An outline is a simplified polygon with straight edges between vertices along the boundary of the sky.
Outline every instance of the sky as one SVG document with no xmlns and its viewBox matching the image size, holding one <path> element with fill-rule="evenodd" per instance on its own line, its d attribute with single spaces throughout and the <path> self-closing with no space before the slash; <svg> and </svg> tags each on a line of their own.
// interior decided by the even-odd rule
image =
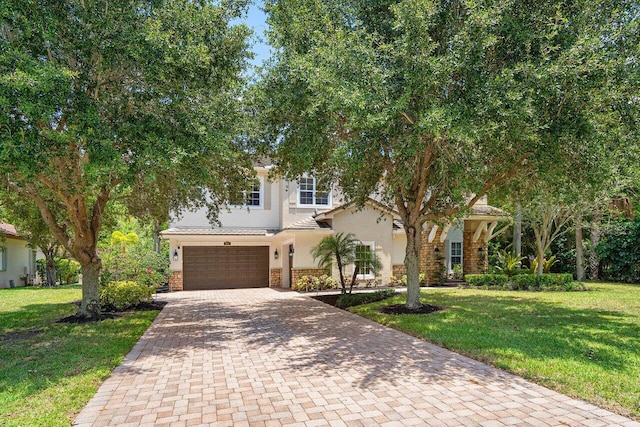
<svg viewBox="0 0 640 427">
<path fill-rule="evenodd" d="M 262 8 L 262 1 L 256 0 L 250 7 L 248 11 L 248 16 L 245 22 L 249 27 L 253 28 L 254 34 L 254 40 L 252 48 L 255 56 L 251 63 L 253 66 L 260 66 L 269 56 L 269 47 L 266 41 L 265 31 L 267 27 L 266 22 L 266 16 Z"/>
</svg>

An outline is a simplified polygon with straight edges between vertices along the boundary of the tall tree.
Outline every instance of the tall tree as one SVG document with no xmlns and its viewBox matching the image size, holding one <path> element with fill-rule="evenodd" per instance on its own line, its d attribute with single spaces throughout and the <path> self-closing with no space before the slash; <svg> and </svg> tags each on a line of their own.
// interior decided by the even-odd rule
<svg viewBox="0 0 640 427">
<path fill-rule="evenodd" d="M 305 171 L 339 184 L 347 199 L 362 203 L 371 195 L 396 206 L 403 221 L 407 240 L 405 261 L 408 283 L 407 307 L 419 306 L 418 260 L 421 248 L 421 234 L 424 223 L 462 214 L 487 192 L 524 176 L 534 176 L 554 163 L 573 168 L 589 157 L 599 129 L 593 124 L 594 112 L 608 99 L 616 81 L 627 79 L 622 71 L 628 58 L 619 53 L 619 45 L 638 39 L 633 29 L 637 19 L 636 5 L 623 0 L 605 1 L 497 1 L 333 0 L 266 1 L 274 56 L 256 90 L 255 101 L 263 140 L 278 164 L 280 173 L 293 180 Z"/>
<path fill-rule="evenodd" d="M 33 201 L 56 239 L 83 267 L 83 297 L 79 315 L 92 318 L 99 317 L 98 283 L 101 262 L 96 249 L 106 207 L 115 197 L 127 199 L 145 198 L 147 203 L 154 204 L 156 200 L 135 190 L 150 190 L 150 194 L 170 199 L 177 211 L 188 205 L 207 205 L 214 216 L 219 206 L 239 187 L 244 187 L 253 169 L 233 137 L 239 117 L 238 103 L 243 70 L 247 64 L 247 39 L 249 32 L 245 25 L 232 25 L 230 21 L 240 15 L 245 2 L 229 0 L 219 2 L 169 0 L 151 1 L 99 0 L 33 1 L 17 0 L 0 3 L 0 139 L 0 172 L 9 190 Z M 162 183 L 163 193 L 151 192 L 158 183 Z"/>
</svg>

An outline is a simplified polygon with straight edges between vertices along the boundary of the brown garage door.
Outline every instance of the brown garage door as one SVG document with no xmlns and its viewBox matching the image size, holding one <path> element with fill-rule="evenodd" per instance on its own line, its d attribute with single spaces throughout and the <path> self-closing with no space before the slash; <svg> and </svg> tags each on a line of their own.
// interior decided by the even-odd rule
<svg viewBox="0 0 640 427">
<path fill-rule="evenodd" d="M 193 247 L 185 246 L 183 256 L 183 289 L 188 290 L 223 289 L 236 288 L 268 287 L 269 273 L 269 252 L 268 247 L 227 246 L 221 247 Z"/>
</svg>

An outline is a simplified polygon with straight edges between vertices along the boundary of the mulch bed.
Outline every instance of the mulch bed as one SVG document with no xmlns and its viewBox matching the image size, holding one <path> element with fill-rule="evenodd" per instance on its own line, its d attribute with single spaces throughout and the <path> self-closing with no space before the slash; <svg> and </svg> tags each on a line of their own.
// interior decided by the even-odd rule
<svg viewBox="0 0 640 427">
<path fill-rule="evenodd" d="M 415 309 L 409 309 L 406 305 L 402 304 L 394 304 L 392 305 L 384 306 L 379 309 L 380 313 L 397 315 L 402 314 L 429 314 L 444 309 L 441 307 L 435 306 L 427 304 L 424 304 L 419 307 Z"/>
<path fill-rule="evenodd" d="M 322 295 L 312 296 L 312 298 L 320 301 L 326 304 L 328 304 L 334 306 L 336 305 L 337 301 L 340 297 L 342 295 L 338 294 L 329 294 L 327 295 Z"/>
<path fill-rule="evenodd" d="M 162 310 L 167 303 L 164 301 L 155 301 L 151 302 L 144 302 L 123 312 L 111 311 L 102 311 L 99 319 L 86 318 L 74 314 L 57 320 L 56 323 L 63 323 L 82 324 L 105 320 L 108 319 L 114 319 L 120 317 L 124 314 L 137 311 L 141 311 Z M 71 303 L 80 307 L 80 301 Z"/>
</svg>

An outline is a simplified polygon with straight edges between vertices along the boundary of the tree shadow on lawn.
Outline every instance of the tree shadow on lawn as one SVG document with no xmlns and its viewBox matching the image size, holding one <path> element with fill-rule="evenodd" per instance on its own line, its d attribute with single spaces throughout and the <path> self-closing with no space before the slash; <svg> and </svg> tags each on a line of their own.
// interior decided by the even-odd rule
<svg viewBox="0 0 640 427">
<path fill-rule="evenodd" d="M 568 308 L 558 303 L 530 299 L 517 296 L 460 295 L 441 297 L 431 294 L 425 297 L 431 303 L 454 306 L 437 314 L 437 320 L 424 322 L 424 327 L 430 329 L 427 336 L 445 339 L 455 338 L 463 346 L 496 350 L 515 351 L 526 357 L 543 360 L 556 359 L 577 359 L 622 372 L 630 370 L 629 355 L 635 355 L 640 347 L 640 323 L 637 316 L 619 311 Z M 475 330 L 478 334 L 455 334 L 456 328 L 461 325 L 470 330 Z M 481 332 L 487 328 L 492 328 L 486 335 Z"/>
<path fill-rule="evenodd" d="M 139 332 L 135 333 L 136 327 L 123 328 L 120 320 L 83 324 L 55 323 L 60 318 L 75 311 L 75 305 L 68 303 L 57 304 L 34 304 L 25 306 L 13 312 L 3 313 L 2 328 L 0 332 L 0 396 L 6 401 L 16 401 L 55 385 L 66 379 L 98 370 L 103 371 L 109 367 L 117 365 L 121 357 L 131 346 L 130 342 Z M 119 347 L 121 352 L 109 351 Z M 34 319 L 26 323 L 25 318 Z M 43 311 L 48 314 L 43 318 Z M 104 347 L 112 346 L 109 350 Z M 15 327 L 22 324 L 21 328 Z"/>
</svg>

